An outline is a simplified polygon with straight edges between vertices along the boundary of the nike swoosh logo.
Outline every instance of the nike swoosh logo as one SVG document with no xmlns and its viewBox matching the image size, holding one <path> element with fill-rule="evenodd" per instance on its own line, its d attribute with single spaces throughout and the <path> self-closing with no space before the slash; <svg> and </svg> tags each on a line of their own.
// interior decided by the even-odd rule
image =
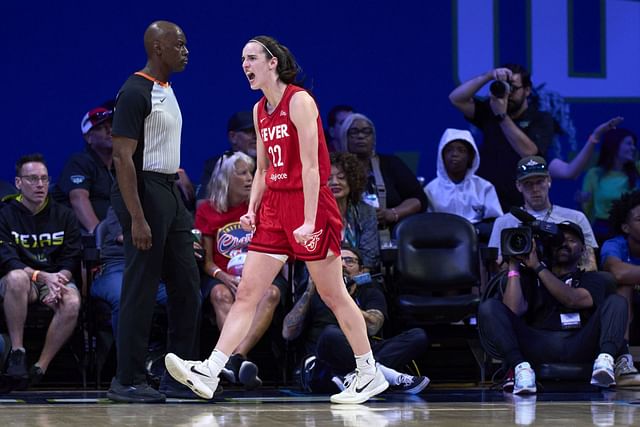
<svg viewBox="0 0 640 427">
<path fill-rule="evenodd" d="M 211 378 L 211 376 L 199 371 L 196 368 L 195 370 L 195 366 L 193 366 L 190 368 L 191 372 L 192 372 L 205 377 L 210 378 Z"/>
<path fill-rule="evenodd" d="M 356 387 L 356 393 L 360 393 L 370 384 L 374 381 L 375 377 L 374 377 L 366 384 L 362 387 L 360 388 Z"/>
<path fill-rule="evenodd" d="M 162 103 L 166 100 L 166 96 L 165 98 L 163 98 L 159 101 Z"/>
</svg>

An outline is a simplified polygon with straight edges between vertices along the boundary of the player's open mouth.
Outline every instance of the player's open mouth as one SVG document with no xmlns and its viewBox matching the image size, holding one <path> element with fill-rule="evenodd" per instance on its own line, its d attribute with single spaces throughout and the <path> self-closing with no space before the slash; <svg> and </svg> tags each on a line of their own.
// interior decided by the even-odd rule
<svg viewBox="0 0 640 427">
<path fill-rule="evenodd" d="M 246 74 L 248 79 L 249 79 L 250 82 L 253 82 L 255 79 L 255 74 L 250 72 Z"/>
</svg>

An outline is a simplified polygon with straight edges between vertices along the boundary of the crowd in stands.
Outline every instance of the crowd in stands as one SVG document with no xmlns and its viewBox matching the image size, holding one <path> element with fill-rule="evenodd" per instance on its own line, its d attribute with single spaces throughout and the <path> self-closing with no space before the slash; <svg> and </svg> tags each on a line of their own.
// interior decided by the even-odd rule
<svg viewBox="0 0 640 427">
<path fill-rule="evenodd" d="M 498 256 L 488 272 L 501 283 L 501 291 L 483 300 L 478 309 L 478 328 L 485 351 L 504 362 L 511 372 L 503 386 L 516 394 L 537 392 L 535 366 L 544 362 L 593 363 L 591 384 L 600 387 L 640 385 L 640 378 L 629 349 L 634 297 L 640 278 L 640 189 L 636 134 L 618 127 L 623 119 L 617 116 L 595 127 L 584 146 L 571 161 L 550 156 L 547 150 L 554 134 L 554 117 L 531 103 L 532 77 L 521 65 L 507 64 L 464 82 L 450 92 L 449 100 L 483 136 L 480 145 L 468 129 L 445 128 L 438 144 L 434 178 L 423 187 L 409 167 L 395 154 L 378 152 L 374 121 L 348 105 L 338 105 L 329 112 L 326 131 L 332 169 L 327 184 L 337 202 L 343 225 L 341 256 L 346 287 L 362 312 L 377 363 L 395 392 L 419 393 L 431 382 L 426 376 L 405 369 L 428 350 L 427 332 L 421 328 L 399 331 L 383 327 L 390 319 L 387 274 L 383 280 L 381 250 L 394 247 L 393 227 L 408 216 L 443 211 L 463 217 L 477 228 L 481 245 L 498 248 Z M 54 183 L 43 157 L 33 153 L 17 160 L 14 184 L 0 182 L 0 300 L 12 351 L 1 361 L 3 390 L 22 390 L 42 380 L 52 359 L 76 329 L 81 305 L 81 235 L 94 235 L 101 251 L 100 269 L 86 273 L 94 276 L 86 297 L 102 300 L 108 304 L 114 338 L 119 335 L 118 320 L 125 262 L 122 229 L 110 198 L 114 183 L 111 127 L 113 100 L 88 111 L 80 122 L 85 150 L 71 155 Z M 175 182 L 202 238 L 201 291 L 204 317 L 221 329 L 234 300 L 251 234 L 240 227 L 240 218 L 247 210 L 255 166 L 256 135 L 252 112 L 234 112 L 227 124 L 228 151 L 206 159 L 197 189 L 182 169 Z M 293 262 L 286 264 L 262 298 L 249 333 L 232 355 L 221 376 L 229 383 L 253 389 L 262 385 L 258 365 L 250 353 L 274 325 L 284 340 L 298 343 L 302 387 L 309 392 L 333 392 L 344 384 L 344 376 L 353 370 L 353 354 L 335 318 L 318 297 L 313 281 Z M 537 241 L 527 253 L 504 255 L 504 231 L 521 226 L 525 218 L 558 225 L 554 240 Z M 22 339 L 27 312 L 37 302 L 54 311 L 39 358 L 28 355 Z M 587 170 L 579 197 L 582 211 L 553 204 L 548 193 L 554 179 L 573 179 Z M 478 91 L 492 81 L 508 83 L 506 93 L 479 97 Z M 167 290 L 162 280 L 157 285 L 156 304 L 167 306 Z M 597 166 L 587 169 L 599 147 Z"/>
</svg>

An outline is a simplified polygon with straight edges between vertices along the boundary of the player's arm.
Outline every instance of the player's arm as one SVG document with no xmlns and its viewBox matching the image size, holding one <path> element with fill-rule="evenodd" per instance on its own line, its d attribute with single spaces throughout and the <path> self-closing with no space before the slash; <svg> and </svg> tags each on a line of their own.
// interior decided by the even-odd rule
<svg viewBox="0 0 640 427">
<path fill-rule="evenodd" d="M 291 119 L 298 131 L 300 156 L 302 165 L 302 179 L 304 199 L 304 224 L 315 227 L 315 221 L 319 194 L 320 180 L 318 157 L 318 132 L 317 123 L 318 111 L 315 103 L 311 96 L 305 92 L 298 92 L 291 98 L 290 111 Z"/>
<path fill-rule="evenodd" d="M 83 188 L 77 188 L 70 191 L 69 196 L 70 203 L 75 214 L 79 221 L 86 230 L 92 233 L 99 221 L 91 204 L 89 191 Z"/>
<path fill-rule="evenodd" d="M 252 185 L 248 210 L 248 213 L 255 214 L 259 207 L 266 186 L 266 182 L 265 180 L 269 163 L 261 136 L 259 132 L 257 115 L 258 103 L 255 103 L 253 111 L 253 117 L 256 134 L 256 169 Z"/>
</svg>

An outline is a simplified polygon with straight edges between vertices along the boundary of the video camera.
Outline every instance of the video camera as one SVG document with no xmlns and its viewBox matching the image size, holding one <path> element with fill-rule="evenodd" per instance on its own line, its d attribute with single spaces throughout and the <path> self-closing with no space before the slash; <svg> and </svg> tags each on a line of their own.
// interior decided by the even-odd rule
<svg viewBox="0 0 640 427">
<path fill-rule="evenodd" d="M 527 255 L 534 249 L 538 251 L 538 258 L 546 263 L 550 266 L 551 260 L 546 254 L 551 254 L 552 248 L 560 246 L 564 240 L 564 234 L 559 228 L 557 224 L 539 220 L 520 208 L 512 208 L 509 212 L 522 222 L 521 226 L 502 230 L 501 235 L 501 247 L 503 257 Z"/>
</svg>

